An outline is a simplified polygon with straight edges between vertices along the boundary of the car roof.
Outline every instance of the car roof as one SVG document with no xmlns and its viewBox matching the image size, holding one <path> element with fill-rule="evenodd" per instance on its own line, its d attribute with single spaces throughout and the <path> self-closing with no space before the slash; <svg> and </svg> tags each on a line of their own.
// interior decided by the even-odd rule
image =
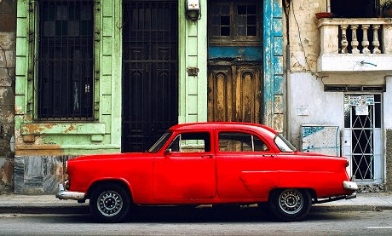
<svg viewBox="0 0 392 236">
<path fill-rule="evenodd" d="M 173 126 L 168 130 L 174 131 L 203 130 L 209 130 L 213 129 L 222 130 L 249 130 L 256 132 L 267 132 L 276 135 L 278 132 L 271 128 L 265 125 L 255 123 L 243 122 L 197 122 L 195 123 L 186 123 L 178 124 Z"/>
</svg>

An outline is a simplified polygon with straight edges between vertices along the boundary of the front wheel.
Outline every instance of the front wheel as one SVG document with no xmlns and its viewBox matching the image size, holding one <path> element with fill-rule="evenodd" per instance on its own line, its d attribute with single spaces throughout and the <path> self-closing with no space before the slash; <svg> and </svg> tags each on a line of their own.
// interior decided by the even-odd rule
<svg viewBox="0 0 392 236">
<path fill-rule="evenodd" d="M 286 221 L 291 221 L 300 220 L 306 216 L 309 212 L 312 204 L 311 199 L 311 195 L 310 197 L 309 191 L 305 190 L 293 189 L 285 189 L 281 190 L 277 190 L 273 192 L 270 196 L 269 202 L 270 208 L 275 215 L 280 219 Z"/>
<path fill-rule="evenodd" d="M 130 194 L 122 187 L 118 185 L 112 184 L 106 184 L 108 185 L 103 185 L 95 189 L 92 193 L 90 201 L 90 209 L 93 216 L 97 221 L 102 222 L 114 223 L 115 222 L 120 222 L 125 219 L 128 214 L 130 208 L 131 202 Z"/>
</svg>

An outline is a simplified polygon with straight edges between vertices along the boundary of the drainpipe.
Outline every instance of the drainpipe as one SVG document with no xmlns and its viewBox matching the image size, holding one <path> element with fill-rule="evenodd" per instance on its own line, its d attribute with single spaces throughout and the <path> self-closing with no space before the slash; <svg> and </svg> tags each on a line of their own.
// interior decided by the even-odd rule
<svg viewBox="0 0 392 236">
<path fill-rule="evenodd" d="M 330 14 L 331 10 L 330 0 L 326 0 L 326 12 L 329 12 Z"/>
<path fill-rule="evenodd" d="M 289 89 L 290 63 L 290 41 L 289 26 L 290 8 L 291 4 L 289 0 L 284 0 L 283 8 L 286 18 L 285 27 L 286 25 L 286 39 L 285 56 L 286 54 L 284 69 L 285 76 L 284 85 L 284 102 L 285 106 L 284 107 L 285 112 L 284 125 L 286 128 L 283 129 L 286 131 L 284 135 L 287 139 L 291 141 L 290 111 L 288 102 L 289 102 L 288 96 L 290 91 Z"/>
</svg>

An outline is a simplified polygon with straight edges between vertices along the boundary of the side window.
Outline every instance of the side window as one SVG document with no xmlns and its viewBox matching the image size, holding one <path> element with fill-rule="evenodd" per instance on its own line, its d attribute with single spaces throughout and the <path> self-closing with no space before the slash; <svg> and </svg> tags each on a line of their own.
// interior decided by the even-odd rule
<svg viewBox="0 0 392 236">
<path fill-rule="evenodd" d="M 236 132 L 221 132 L 219 135 L 219 151 L 222 152 L 247 152 L 266 151 L 269 149 L 268 148 L 263 141 L 258 138 L 258 137 L 251 134 Z"/>
<path fill-rule="evenodd" d="M 211 146 L 210 137 L 209 133 L 203 132 L 198 132 L 196 133 L 183 133 L 178 135 L 169 146 L 169 149 L 173 152 L 178 152 L 182 153 L 191 152 L 210 152 L 211 150 Z"/>
<path fill-rule="evenodd" d="M 49 0 L 42 0 L 37 2 L 39 7 L 38 15 L 39 19 L 38 30 L 38 81 L 37 85 L 38 105 L 38 115 L 40 120 L 52 120 L 56 119 L 69 120 L 81 120 L 92 119 L 93 111 L 93 68 L 93 28 L 94 16 L 93 12 L 94 0 L 61 0 L 57 1 Z"/>
</svg>

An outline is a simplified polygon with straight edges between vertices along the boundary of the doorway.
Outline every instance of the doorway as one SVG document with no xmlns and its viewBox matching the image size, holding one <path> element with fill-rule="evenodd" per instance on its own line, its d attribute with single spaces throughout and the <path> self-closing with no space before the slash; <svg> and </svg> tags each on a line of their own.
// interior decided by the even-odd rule
<svg viewBox="0 0 392 236">
<path fill-rule="evenodd" d="M 358 181 L 376 183 L 382 182 L 383 178 L 383 159 L 382 150 L 383 144 L 382 127 L 382 98 L 381 94 L 347 94 L 344 98 L 344 118 L 343 145 L 343 155 L 348 157 L 350 161 L 350 167 L 348 172 Z"/>
<path fill-rule="evenodd" d="M 261 91 L 260 64 L 242 63 L 232 63 L 230 66 L 209 64 L 208 73 L 208 121 L 228 121 L 247 122 L 260 123 L 261 119 Z"/>
<path fill-rule="evenodd" d="M 177 17 L 178 7 L 178 1 L 132 1 L 124 0 L 123 5 L 123 58 L 122 97 L 122 152 L 139 151 L 145 151 L 171 126 L 178 123 L 178 21 Z"/>
<path fill-rule="evenodd" d="M 208 102 L 208 121 L 232 121 L 261 123 L 263 115 L 261 107 L 262 99 L 262 63 L 263 57 L 262 46 L 262 7 L 263 1 L 255 0 L 234 1 L 222 0 L 213 0 L 208 2 Z"/>
</svg>

